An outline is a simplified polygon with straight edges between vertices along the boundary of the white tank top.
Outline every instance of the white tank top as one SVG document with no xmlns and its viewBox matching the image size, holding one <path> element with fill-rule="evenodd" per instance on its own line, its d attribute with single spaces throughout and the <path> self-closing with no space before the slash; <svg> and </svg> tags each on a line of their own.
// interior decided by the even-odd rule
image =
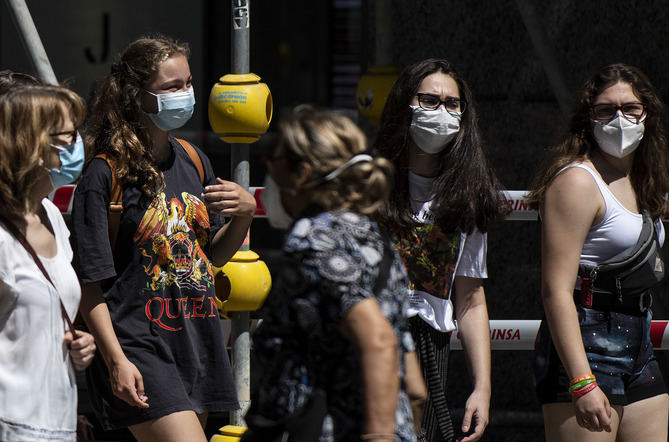
<svg viewBox="0 0 669 442">
<path fill-rule="evenodd" d="M 591 227 L 586 237 L 580 257 L 580 264 L 596 265 L 614 256 L 637 243 L 643 222 L 643 218 L 641 214 L 634 213 L 625 208 L 615 197 L 607 185 L 596 172 L 587 166 L 578 163 L 574 163 L 567 166 L 563 170 L 572 167 L 579 167 L 589 172 L 595 181 L 604 200 L 605 206 L 605 213 L 601 221 L 596 225 Z"/>
</svg>

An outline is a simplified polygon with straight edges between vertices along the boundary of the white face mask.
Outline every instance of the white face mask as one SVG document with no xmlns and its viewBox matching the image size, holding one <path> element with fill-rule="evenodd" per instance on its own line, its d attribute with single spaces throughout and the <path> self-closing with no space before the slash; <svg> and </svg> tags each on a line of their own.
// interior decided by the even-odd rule
<svg viewBox="0 0 669 442">
<path fill-rule="evenodd" d="M 632 153 L 638 146 L 643 137 L 645 128 L 643 121 L 636 124 L 628 120 L 618 111 L 615 118 L 606 124 L 594 123 L 593 134 L 601 150 L 617 158 L 622 158 Z"/>
<path fill-rule="evenodd" d="M 458 113 L 456 117 L 444 109 L 430 110 L 423 109 L 418 106 L 410 106 L 413 111 L 411 124 L 409 128 L 409 132 L 414 143 L 423 151 L 430 154 L 435 154 L 443 151 L 448 143 L 456 136 L 460 129 L 460 123 L 461 113 Z"/>
<path fill-rule="evenodd" d="M 268 173 L 264 181 L 264 189 L 261 195 L 261 201 L 267 215 L 270 226 L 276 229 L 287 230 L 292 224 L 294 220 L 284 209 L 281 200 L 281 189 L 271 177 Z"/>
<path fill-rule="evenodd" d="M 168 131 L 182 127 L 191 117 L 193 113 L 195 101 L 193 87 L 191 86 L 187 91 L 159 94 L 155 94 L 149 91 L 146 92 L 156 97 L 158 113 L 146 113 L 157 127 L 164 131 Z"/>
</svg>

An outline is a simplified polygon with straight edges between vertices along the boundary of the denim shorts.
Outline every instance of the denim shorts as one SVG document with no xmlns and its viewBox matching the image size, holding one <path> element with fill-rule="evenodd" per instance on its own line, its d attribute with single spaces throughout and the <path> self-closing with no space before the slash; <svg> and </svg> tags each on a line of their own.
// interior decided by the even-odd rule
<svg viewBox="0 0 669 442">
<path fill-rule="evenodd" d="M 606 395 L 612 405 L 625 405 L 665 393 L 667 390 L 655 356 L 650 339 L 651 311 L 634 314 L 597 310 L 576 305 L 582 338 L 590 366 L 600 388 Z M 541 324 L 535 347 L 535 387 L 540 404 L 571 401 L 571 395 L 568 390 L 570 380 L 560 360 L 552 341 L 545 317 Z"/>
</svg>

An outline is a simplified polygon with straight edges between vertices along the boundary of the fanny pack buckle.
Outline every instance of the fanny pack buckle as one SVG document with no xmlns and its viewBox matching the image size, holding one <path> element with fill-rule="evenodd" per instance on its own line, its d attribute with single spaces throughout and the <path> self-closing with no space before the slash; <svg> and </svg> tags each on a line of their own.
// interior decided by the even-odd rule
<svg viewBox="0 0 669 442">
<path fill-rule="evenodd" d="M 653 303 L 653 299 L 652 294 L 650 291 L 646 291 L 639 295 L 639 308 L 641 312 L 645 312 L 650 309 Z M 646 299 L 648 300 L 646 306 Z"/>
</svg>

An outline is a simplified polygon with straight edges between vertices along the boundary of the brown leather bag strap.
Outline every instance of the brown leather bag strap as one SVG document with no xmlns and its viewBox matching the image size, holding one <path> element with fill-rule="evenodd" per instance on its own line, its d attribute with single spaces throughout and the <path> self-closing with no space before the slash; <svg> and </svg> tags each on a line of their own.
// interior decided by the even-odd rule
<svg viewBox="0 0 669 442">
<path fill-rule="evenodd" d="M 116 178 L 114 161 L 107 153 L 100 153 L 94 157 L 102 159 L 110 166 L 112 184 L 111 182 L 110 202 L 108 212 L 108 226 L 109 238 L 112 251 L 114 252 L 123 210 L 123 190 L 121 185 Z M 183 139 L 176 138 L 176 139 L 188 155 L 198 171 L 201 183 L 204 185 L 204 181 L 205 177 L 202 162 L 200 157 L 192 145 Z"/>
<path fill-rule="evenodd" d="M 202 162 L 200 157 L 193 146 L 188 142 L 182 139 L 175 138 L 183 148 L 186 152 L 191 160 L 194 164 L 199 174 L 201 183 L 204 185 L 205 176 L 203 167 Z"/>
<path fill-rule="evenodd" d="M 71 321 L 56 287 L 36 253 L 23 234 L 14 223 L 9 220 L 0 212 L 0 221 L 2 221 L 10 232 L 19 242 L 31 256 L 34 259 L 35 263 L 47 280 L 54 288 L 58 297 L 62 314 L 74 339 L 78 339 L 78 335 Z"/>
<path fill-rule="evenodd" d="M 111 182 L 110 200 L 108 212 L 108 226 L 109 238 L 112 252 L 114 251 L 122 214 L 123 210 L 123 194 L 122 187 L 116 178 L 114 161 L 107 153 L 100 153 L 94 157 L 103 159 L 107 164 L 110 169 L 112 184 Z"/>
</svg>

